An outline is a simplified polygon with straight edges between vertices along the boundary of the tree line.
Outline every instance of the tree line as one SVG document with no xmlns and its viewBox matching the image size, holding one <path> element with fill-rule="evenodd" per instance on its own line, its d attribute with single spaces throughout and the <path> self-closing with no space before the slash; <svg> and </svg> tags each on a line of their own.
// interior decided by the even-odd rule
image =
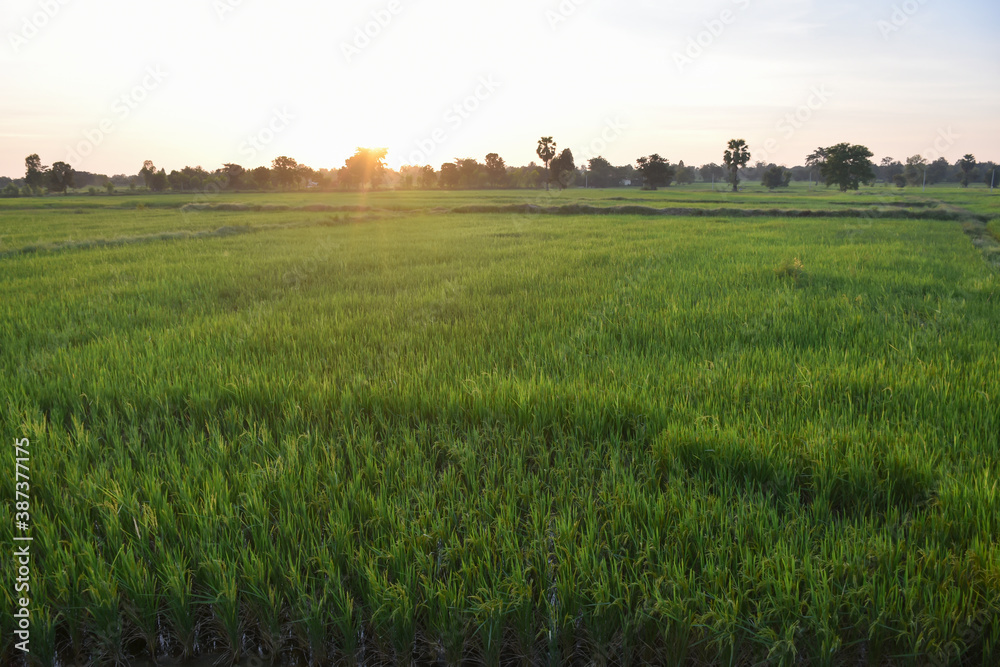
<svg viewBox="0 0 1000 667">
<path fill-rule="evenodd" d="M 760 161 L 750 165 L 751 149 L 742 138 L 728 141 L 720 164 L 710 162 L 699 167 L 676 164 L 656 153 L 637 158 L 634 165 L 615 166 L 602 156 L 593 157 L 577 167 L 571 149 L 559 150 L 552 136 L 540 137 L 535 151 L 542 164 L 531 163 L 520 167 L 508 166 L 498 153 L 487 154 L 483 162 L 470 158 L 455 159 L 440 166 L 405 166 L 396 171 L 385 166 L 386 148 L 358 148 L 339 169 L 314 169 L 286 155 L 274 159 L 269 166 L 249 168 L 230 162 L 210 172 L 199 166 L 167 171 L 147 159 L 137 174 L 109 176 L 75 170 L 63 161 L 46 167 L 36 153 L 25 158 L 25 177 L 18 179 L 0 177 L 0 196 L 11 197 L 66 193 L 72 188 L 88 188 L 89 194 L 114 193 L 121 189 L 157 192 L 184 192 L 296 190 L 353 190 L 379 188 L 408 189 L 521 189 L 585 187 L 607 188 L 635 186 L 650 189 L 703 182 L 719 183 L 736 191 L 744 180 L 758 181 L 769 189 L 788 187 L 792 181 L 811 181 L 848 190 L 879 182 L 901 188 L 955 182 L 965 187 L 978 182 L 1000 187 L 995 162 L 980 162 L 969 153 L 952 164 L 942 157 L 931 162 L 917 154 L 902 162 L 886 156 L 877 165 L 868 147 L 846 143 L 818 148 L 807 156 L 803 166 L 786 167 Z"/>
</svg>

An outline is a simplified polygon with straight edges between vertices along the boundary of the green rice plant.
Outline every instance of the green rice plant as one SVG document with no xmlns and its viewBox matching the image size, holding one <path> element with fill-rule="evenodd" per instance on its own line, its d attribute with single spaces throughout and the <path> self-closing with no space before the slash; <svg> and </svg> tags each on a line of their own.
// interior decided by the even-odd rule
<svg viewBox="0 0 1000 667">
<path fill-rule="evenodd" d="M 172 633 L 170 638 L 178 644 L 184 657 L 191 657 L 194 652 L 198 619 L 198 608 L 194 605 L 195 599 L 193 589 L 192 573 L 186 565 L 186 559 L 179 554 L 164 549 L 164 555 L 158 566 L 160 576 L 163 582 L 163 596 L 165 603 L 165 617 Z"/>
<path fill-rule="evenodd" d="M 109 664 L 126 664 L 128 656 L 125 651 L 124 638 L 123 616 L 120 611 L 118 582 L 112 576 L 110 563 L 95 558 L 83 561 L 84 573 L 88 586 L 85 592 L 85 602 L 89 616 L 88 623 L 90 634 L 95 639 L 95 646 L 92 652 L 102 662 Z"/>
<path fill-rule="evenodd" d="M 156 578 L 146 563 L 138 559 L 132 549 L 123 548 L 114 563 L 121 595 L 121 602 L 126 617 L 136 636 L 145 644 L 145 648 L 151 658 L 155 658 L 157 654 L 158 627 L 161 599 Z"/>
<path fill-rule="evenodd" d="M 205 604 L 212 612 L 211 624 L 220 641 L 222 653 L 230 663 L 238 662 L 243 652 L 242 639 L 245 629 L 245 618 L 241 607 L 238 582 L 234 565 L 217 557 L 206 561 L 202 565 L 199 579 L 204 582 L 206 591 Z"/>
<path fill-rule="evenodd" d="M 569 191 L 539 204 L 516 192 L 355 193 L 219 196 L 219 206 L 191 207 L 183 195 L 137 197 L 122 209 L 88 199 L 1 201 L 0 360 L 0 422 L 32 438 L 34 571 L 51 627 L 51 653 L 66 662 L 129 661 L 219 650 L 311 661 L 663 664 L 993 663 L 1000 564 L 995 433 L 999 432 L 996 305 L 1000 276 L 961 225 L 996 216 L 996 205 L 972 190 L 925 198 L 893 193 L 891 207 L 870 193 L 848 196 L 793 188 L 788 193 Z M 329 224 L 339 212 L 353 214 L 349 224 Z M 13 452 L 2 449 L 0 462 L 13 470 Z M 0 524 L 0 538 L 10 544 L 12 526 Z M 788 260 L 787 275 L 768 278 Z M 0 628 L 14 620 L 4 606 Z"/>
</svg>

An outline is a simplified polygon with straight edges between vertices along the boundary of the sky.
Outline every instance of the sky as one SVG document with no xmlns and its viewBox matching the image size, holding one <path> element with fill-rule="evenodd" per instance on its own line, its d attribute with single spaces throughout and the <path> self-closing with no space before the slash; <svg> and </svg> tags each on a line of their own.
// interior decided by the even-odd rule
<svg viewBox="0 0 1000 667">
<path fill-rule="evenodd" d="M 358 146 L 388 148 L 388 166 L 433 164 L 497 153 L 514 167 L 534 161 L 538 137 L 552 136 L 560 149 L 571 148 L 578 164 L 599 155 L 620 166 L 652 153 L 689 164 L 719 163 L 729 138 L 745 138 L 756 160 L 796 166 L 815 148 L 845 142 L 868 145 L 876 158 L 944 157 L 952 162 L 971 152 L 980 160 L 1000 161 L 1000 58 L 995 37 L 1000 29 L 1000 4 L 993 0 L 863 0 L 711 0 L 695 3 L 658 0 L 506 0 L 494 3 L 465 0 L 382 0 L 316 3 L 297 0 L 4 0 L 0 13 L 0 175 L 23 177 L 25 156 L 37 152 L 46 166 L 62 160 L 85 172 L 136 174 L 147 159 L 168 170 L 200 165 L 211 171 L 230 161 L 251 169 L 284 154 L 314 168 L 339 168 Z"/>
</svg>

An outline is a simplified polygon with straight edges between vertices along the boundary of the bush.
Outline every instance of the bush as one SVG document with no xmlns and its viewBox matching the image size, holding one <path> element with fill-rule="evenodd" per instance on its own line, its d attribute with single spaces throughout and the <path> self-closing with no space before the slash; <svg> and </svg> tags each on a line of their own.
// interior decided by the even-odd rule
<svg viewBox="0 0 1000 667">
<path fill-rule="evenodd" d="M 779 166 L 772 166 L 763 173 L 761 184 L 771 190 L 780 187 L 788 187 L 790 183 L 792 175 L 791 171 Z"/>
<path fill-rule="evenodd" d="M 20 192 L 17 186 L 12 183 L 8 183 L 6 187 L 5 186 L 1 192 L 0 190 L 0 196 L 7 198 L 12 198 L 20 196 Z"/>
</svg>

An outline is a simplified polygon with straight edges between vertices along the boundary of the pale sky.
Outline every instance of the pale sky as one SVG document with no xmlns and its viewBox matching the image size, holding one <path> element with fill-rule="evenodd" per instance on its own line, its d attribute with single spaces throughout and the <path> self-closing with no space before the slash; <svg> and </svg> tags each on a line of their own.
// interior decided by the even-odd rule
<svg viewBox="0 0 1000 667">
<path fill-rule="evenodd" d="M 441 163 L 498 152 L 510 166 L 528 164 L 539 136 L 552 135 L 560 148 L 572 148 L 578 164 L 599 153 L 618 166 L 652 153 L 689 164 L 719 162 L 728 138 L 746 138 L 754 158 L 792 166 L 815 148 L 845 141 L 867 145 L 877 157 L 943 156 L 952 162 L 971 151 L 981 160 L 1000 161 L 1000 4 L 993 0 L 857 0 L 712 0 L 697 3 L 656 0 L 509 0 L 488 3 L 469 0 L 382 0 L 318 3 L 295 0 L 4 0 L 0 13 L 0 175 L 23 177 L 25 155 L 38 152 L 46 166 L 61 159 L 86 172 L 136 174 L 146 158 L 169 170 L 198 165 L 210 170 L 232 161 L 251 169 L 284 154 L 315 168 L 338 168 L 357 146 L 387 146 L 389 165 Z"/>
</svg>

